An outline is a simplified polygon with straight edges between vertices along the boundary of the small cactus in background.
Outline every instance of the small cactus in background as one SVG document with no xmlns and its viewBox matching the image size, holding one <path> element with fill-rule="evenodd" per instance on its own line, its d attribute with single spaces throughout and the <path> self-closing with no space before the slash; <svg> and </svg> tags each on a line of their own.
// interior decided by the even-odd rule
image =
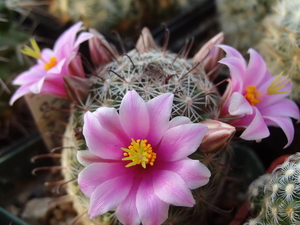
<svg viewBox="0 0 300 225">
<path fill-rule="evenodd" d="M 83 1 L 73 0 L 55 0 L 50 1 L 49 10 L 51 12 L 62 20 L 62 22 L 72 21 L 74 22 L 82 20 L 87 27 L 93 27 L 103 32 L 106 32 L 115 29 L 123 35 L 132 35 L 132 32 L 137 33 L 141 28 L 145 26 L 153 28 L 159 25 L 164 21 L 165 22 L 181 13 L 186 11 L 197 3 L 201 2 L 195 0 L 157 1 L 159 0 L 151 1 L 114 0 L 116 1 L 102 0 Z"/>
<path fill-rule="evenodd" d="M 251 205 L 255 205 L 254 209 L 260 210 L 255 218 L 249 220 L 245 225 L 265 225 L 269 224 L 276 225 L 291 225 L 300 223 L 300 191 L 299 193 L 300 185 L 299 175 L 300 173 L 300 154 L 296 153 L 286 159 L 284 163 L 276 167 L 270 175 L 266 175 L 260 178 L 250 186 L 249 193 L 251 201 Z"/>
<path fill-rule="evenodd" d="M 262 37 L 264 29 L 262 25 L 262 22 L 265 17 L 270 14 L 272 10 L 272 6 L 278 1 L 276 0 L 216 0 L 219 16 L 219 20 L 221 28 L 225 35 L 225 43 L 230 45 L 238 49 L 244 53 L 251 47 L 258 43 Z"/>
<path fill-rule="evenodd" d="M 300 60 L 300 46 L 299 42 L 300 34 L 299 36 L 300 27 L 299 23 L 300 3 L 299 1 L 279 1 L 274 7 L 274 12 L 266 17 L 264 22 L 265 30 L 263 38 L 260 42 L 257 47 L 264 57 L 269 68 L 272 73 L 275 74 L 283 73 L 290 77 L 293 82 L 294 86 L 291 96 L 294 99 L 299 102 L 300 100 Z"/>
</svg>

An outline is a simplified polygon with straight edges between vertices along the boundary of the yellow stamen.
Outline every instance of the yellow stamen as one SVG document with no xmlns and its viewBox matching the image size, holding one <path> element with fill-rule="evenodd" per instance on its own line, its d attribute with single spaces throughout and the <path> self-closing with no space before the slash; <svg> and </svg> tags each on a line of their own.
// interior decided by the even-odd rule
<svg viewBox="0 0 300 225">
<path fill-rule="evenodd" d="M 280 94 L 287 93 L 291 92 L 291 90 L 285 91 L 278 91 L 280 90 L 291 81 L 287 78 L 289 77 L 284 76 L 281 80 L 282 74 L 281 72 L 274 80 L 269 87 L 267 91 L 267 92 L 269 95 Z"/>
<path fill-rule="evenodd" d="M 39 59 L 41 55 L 40 53 L 40 49 L 35 40 L 34 39 L 30 39 L 30 41 L 32 48 L 28 47 L 30 46 L 25 45 L 24 47 L 21 51 L 21 53 L 22 53 L 26 55 L 30 56 L 36 59 Z"/>
<path fill-rule="evenodd" d="M 48 63 L 45 64 L 44 67 L 45 70 L 48 70 L 57 65 L 57 61 L 56 57 L 51 57 Z"/>
<path fill-rule="evenodd" d="M 244 96 L 252 106 L 256 105 L 257 104 L 261 101 L 263 100 L 260 97 L 259 99 L 260 95 L 259 91 L 256 90 L 256 86 L 252 85 L 253 86 L 247 86 L 246 90 L 246 94 Z"/>
<path fill-rule="evenodd" d="M 143 168 L 146 168 L 146 165 L 149 164 L 153 167 L 156 157 L 156 153 L 154 153 L 151 145 L 147 144 L 147 140 L 142 140 L 138 139 L 136 142 L 134 139 L 131 139 L 131 145 L 126 148 L 120 148 L 126 153 L 122 154 L 126 157 L 122 158 L 123 161 L 129 160 L 133 161 L 125 166 L 126 167 L 130 167 L 136 165 L 141 164 Z"/>
</svg>

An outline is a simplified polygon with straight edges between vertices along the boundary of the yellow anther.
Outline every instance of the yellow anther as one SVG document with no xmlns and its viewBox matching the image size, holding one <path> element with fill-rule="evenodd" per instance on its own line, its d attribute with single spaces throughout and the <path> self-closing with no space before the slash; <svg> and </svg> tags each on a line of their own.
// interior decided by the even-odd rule
<svg viewBox="0 0 300 225">
<path fill-rule="evenodd" d="M 125 157 L 121 159 L 124 161 L 128 160 L 133 161 L 126 165 L 126 167 L 129 167 L 140 164 L 144 168 L 146 168 L 146 165 L 149 164 L 153 167 L 156 157 L 156 153 L 154 153 L 151 145 L 147 144 L 147 140 L 142 140 L 138 139 L 136 142 L 134 139 L 131 139 L 131 145 L 126 148 L 121 148 L 121 149 L 126 152 L 123 154 Z"/>
<path fill-rule="evenodd" d="M 57 62 L 56 57 L 51 57 L 48 63 L 45 64 L 44 67 L 45 70 L 48 70 L 57 65 Z"/>
<path fill-rule="evenodd" d="M 36 59 L 40 59 L 41 55 L 40 53 L 40 49 L 38 45 L 34 39 L 30 39 L 30 41 L 32 48 L 28 47 L 30 46 L 25 45 L 23 49 L 21 50 L 21 54 L 22 53 L 29 56 L 34 58 Z"/>
<path fill-rule="evenodd" d="M 253 86 L 247 86 L 245 95 L 244 96 L 252 106 L 256 105 L 257 104 L 261 101 L 262 101 L 262 99 L 258 97 L 260 97 L 260 95 L 259 91 L 256 90 L 256 86 L 252 85 Z"/>
<path fill-rule="evenodd" d="M 283 76 L 283 77 L 281 80 L 282 74 L 281 72 L 274 80 L 269 87 L 267 91 L 267 92 L 269 95 L 280 94 L 287 93 L 291 92 L 291 90 L 285 91 L 278 91 L 280 90 L 291 81 L 287 78 L 289 77 Z"/>
</svg>

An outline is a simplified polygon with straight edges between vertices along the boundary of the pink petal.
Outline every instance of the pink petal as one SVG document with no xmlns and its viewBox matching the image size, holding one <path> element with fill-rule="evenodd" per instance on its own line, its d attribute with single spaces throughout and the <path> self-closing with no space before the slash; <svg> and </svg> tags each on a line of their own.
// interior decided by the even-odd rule
<svg viewBox="0 0 300 225">
<path fill-rule="evenodd" d="M 235 49 L 233 47 L 226 45 L 220 44 L 222 45 L 216 45 L 219 47 L 223 49 L 226 53 L 226 57 L 234 57 L 242 61 L 243 61 L 243 67 L 246 68 L 246 63 L 243 56 Z"/>
<path fill-rule="evenodd" d="M 109 180 L 104 182 L 105 183 L 100 184 L 92 194 L 90 200 L 90 205 L 88 210 L 88 214 L 90 218 L 94 218 L 98 216 L 102 215 L 107 212 L 116 208 L 125 200 L 129 193 L 131 189 L 133 180 L 133 176 L 127 175 L 129 176 L 120 176 Z M 105 173 L 108 171 L 102 171 Z"/>
<path fill-rule="evenodd" d="M 9 102 L 10 105 L 13 105 L 14 102 L 21 97 L 27 94 L 31 93 L 30 88 L 31 84 L 29 82 L 29 84 L 21 86 L 22 87 L 18 88 L 12 96 Z"/>
<path fill-rule="evenodd" d="M 153 177 L 153 186 L 155 194 L 163 201 L 169 204 L 180 206 L 192 207 L 195 203 L 195 201 L 191 192 L 184 180 L 176 173 L 172 171 L 161 170 L 156 173 Z"/>
<path fill-rule="evenodd" d="M 149 119 L 148 110 L 145 101 L 138 95 L 136 91 L 132 90 L 134 91 L 128 91 L 125 95 L 121 103 L 119 111 L 121 125 L 122 125 L 123 129 L 127 134 L 129 138 L 140 139 L 145 139 L 147 134 L 148 134 L 149 128 Z"/>
<path fill-rule="evenodd" d="M 12 82 L 12 84 L 17 85 L 22 85 L 35 82 L 41 79 L 45 76 L 46 76 L 46 71 L 43 69 L 42 69 L 40 65 L 33 65 L 29 70 L 22 73 L 15 78 Z"/>
<path fill-rule="evenodd" d="M 118 163 L 111 162 L 107 163 L 93 163 L 84 168 L 79 174 L 78 177 L 78 183 L 80 188 L 85 195 L 90 198 L 92 194 L 98 186 L 105 182 L 115 178 L 118 177 L 122 176 L 131 178 L 132 177 L 128 175 L 132 170 L 130 169 L 125 167 L 123 163 Z"/>
<path fill-rule="evenodd" d="M 75 58 L 70 59 L 69 63 L 65 66 L 67 66 L 67 75 L 72 76 L 74 76 L 84 78 L 86 77 L 85 74 L 82 64 L 81 57 L 78 55 L 77 55 L 73 57 Z"/>
<path fill-rule="evenodd" d="M 268 78 L 266 79 L 272 78 L 268 76 L 266 77 L 267 73 L 266 75 L 267 68 L 265 63 L 263 59 L 259 53 L 252 49 L 249 49 L 248 52 L 250 55 L 250 57 L 248 65 L 246 72 L 246 75 L 244 79 L 245 86 L 253 85 L 258 86 L 258 85 L 261 81 L 262 80 Z"/>
<path fill-rule="evenodd" d="M 120 122 L 119 115 L 117 112 L 116 108 L 100 107 L 93 113 L 96 118 L 97 118 L 104 130 L 108 130 L 107 131 L 112 133 L 113 134 L 118 138 L 120 142 L 125 144 L 127 148 L 127 145 L 130 145 L 131 141 L 131 140 L 123 130 Z"/>
<path fill-rule="evenodd" d="M 86 41 L 91 38 L 95 36 L 94 35 L 88 32 L 84 32 L 80 33 L 76 40 L 75 44 L 74 45 L 75 50 L 77 47 L 79 47 L 79 45 L 85 41 Z"/>
<path fill-rule="evenodd" d="M 57 40 L 53 48 L 54 52 L 59 52 L 66 43 L 70 43 L 71 46 L 75 45 L 74 44 L 77 32 L 79 31 L 83 22 L 79 21 L 81 22 L 78 22 L 65 31 Z"/>
<path fill-rule="evenodd" d="M 137 210 L 140 218 L 143 225 L 158 225 L 163 223 L 168 217 L 168 210 L 169 206 L 170 205 L 158 198 L 154 191 L 151 180 L 149 180 L 149 177 L 145 177 L 142 181 L 137 192 L 136 201 Z"/>
<path fill-rule="evenodd" d="M 151 129 L 147 137 L 148 142 L 152 144 L 152 145 L 156 145 L 161 139 L 163 135 L 168 128 L 169 126 L 169 122 L 171 114 L 173 99 L 174 95 L 170 93 L 165 93 L 148 101 L 146 104 L 148 108 L 149 118 L 149 122 L 151 125 Z M 154 131 L 156 132 L 151 132 Z"/>
<path fill-rule="evenodd" d="M 41 59 L 39 59 L 39 63 L 44 64 L 46 63 L 44 62 L 48 63 L 51 57 L 56 57 L 55 54 L 55 53 L 52 49 L 46 48 L 44 48 L 41 52 Z"/>
<path fill-rule="evenodd" d="M 294 137 L 294 127 L 291 119 L 290 118 L 274 117 L 264 117 L 265 120 L 267 125 L 272 126 L 280 127 L 282 129 L 286 136 L 288 141 L 284 148 L 288 147 L 292 142 Z"/>
<path fill-rule="evenodd" d="M 39 94 L 40 93 L 42 88 L 44 84 L 45 77 L 44 77 L 40 79 L 36 82 L 30 86 L 30 91 L 35 94 Z"/>
<path fill-rule="evenodd" d="M 252 114 L 253 112 L 253 108 L 245 98 L 243 95 L 237 92 L 234 92 L 231 97 L 230 100 L 229 104 L 228 111 L 231 115 L 235 115 Z"/>
<path fill-rule="evenodd" d="M 66 92 L 64 86 L 62 82 L 62 78 L 60 76 L 59 79 L 50 77 L 47 77 L 44 81 L 44 83 L 40 92 L 40 94 L 48 94 L 55 95 L 59 96 L 63 98 L 66 98 Z"/>
<path fill-rule="evenodd" d="M 120 160 L 124 157 L 121 148 L 129 146 L 124 146 L 124 144 L 120 142 L 116 136 L 108 131 L 102 127 L 100 123 L 93 113 L 87 111 L 84 116 L 83 134 L 85 138 L 87 146 L 92 154 L 104 159 L 109 159 Z"/>
<path fill-rule="evenodd" d="M 136 201 L 136 196 L 140 183 L 140 179 L 135 179 L 130 192 L 127 197 L 118 207 L 115 213 L 115 214 L 117 218 L 122 224 L 139 225 L 141 221 L 140 220 L 139 215 L 137 210 Z"/>
<path fill-rule="evenodd" d="M 173 172 L 178 174 L 184 181 L 190 189 L 194 189 L 203 186 L 207 184 L 211 175 L 211 173 L 205 165 L 201 163 L 197 160 L 192 160 L 188 158 L 185 159 L 173 162 L 163 162 L 165 163 L 161 166 L 165 170 L 169 170 Z"/>
<path fill-rule="evenodd" d="M 245 75 L 246 69 L 246 67 L 244 67 L 244 59 L 243 61 L 238 59 L 238 58 L 233 57 L 227 57 L 229 58 L 224 58 L 218 62 L 225 65 L 226 65 L 229 67 L 230 71 L 232 86 L 232 92 L 237 92 L 242 93 L 245 84 L 246 85 L 243 80 Z"/>
<path fill-rule="evenodd" d="M 241 138 L 247 140 L 260 140 L 263 138 L 268 137 L 270 133 L 269 132 L 268 128 L 265 123 L 263 118 L 260 113 L 256 107 L 254 107 L 254 111 L 253 115 L 254 117 L 250 124 L 249 125 L 245 130 L 240 137 Z"/>
<path fill-rule="evenodd" d="M 97 156 L 96 156 L 92 154 L 91 154 L 89 150 L 79 150 L 81 151 L 77 151 L 77 158 L 78 162 L 84 166 L 87 166 L 93 163 L 96 163 L 102 162 L 106 161 L 102 159 Z"/>
<path fill-rule="evenodd" d="M 169 128 L 171 128 L 181 125 L 186 124 L 190 124 L 192 123 L 190 119 L 188 117 L 182 116 L 177 116 L 173 118 L 169 123 Z"/>
<path fill-rule="evenodd" d="M 265 108 L 260 109 L 260 113 L 261 113 L 263 117 L 289 117 L 299 120 L 300 113 L 299 110 L 298 106 L 295 103 L 295 102 L 289 99 L 286 98 L 281 100 L 276 103 Z"/>
<path fill-rule="evenodd" d="M 163 138 L 160 146 L 156 149 L 157 155 L 157 159 L 164 161 L 174 161 L 182 159 L 196 151 L 200 144 L 207 130 L 207 126 L 202 124 L 198 123 L 196 124 L 186 124 L 174 127 L 166 131 Z"/>
</svg>

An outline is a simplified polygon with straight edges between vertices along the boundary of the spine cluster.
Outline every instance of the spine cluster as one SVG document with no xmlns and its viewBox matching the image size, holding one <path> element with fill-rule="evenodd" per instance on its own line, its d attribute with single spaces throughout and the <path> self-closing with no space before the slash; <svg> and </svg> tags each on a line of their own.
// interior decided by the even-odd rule
<svg viewBox="0 0 300 225">
<path fill-rule="evenodd" d="M 256 217 L 249 220 L 245 225 L 270 225 L 268 224 L 277 225 L 283 225 L 300 224 L 300 154 L 296 153 L 286 159 L 284 163 L 280 165 L 269 175 L 265 175 L 261 177 L 252 184 L 251 185 L 249 191 L 249 195 L 251 206 L 259 213 Z"/>
</svg>

